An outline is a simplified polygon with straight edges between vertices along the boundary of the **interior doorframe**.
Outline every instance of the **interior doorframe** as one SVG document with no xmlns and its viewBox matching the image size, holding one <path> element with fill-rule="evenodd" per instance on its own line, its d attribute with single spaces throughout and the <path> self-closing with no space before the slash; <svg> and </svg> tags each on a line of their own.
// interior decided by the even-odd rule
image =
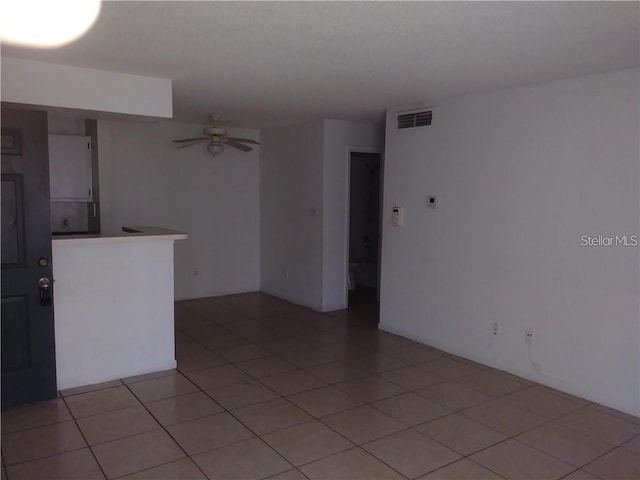
<svg viewBox="0 0 640 480">
<path fill-rule="evenodd" d="M 346 153 L 345 169 L 346 175 L 345 196 L 344 237 L 345 241 L 343 247 L 343 264 L 345 269 L 343 303 L 348 309 L 349 301 L 348 278 L 349 272 L 350 218 L 351 169 L 351 157 L 353 153 L 368 153 L 380 155 L 380 188 L 379 192 L 380 214 L 382 218 L 382 213 L 384 178 L 384 149 L 380 147 L 374 147 L 356 146 L 348 145 Z M 381 274 L 382 252 L 382 235 L 380 230 L 380 236 L 378 244 L 378 285 L 377 290 L 378 302 L 380 299 Z M 382 223 L 380 223 L 380 229 L 382 229 Z"/>
</svg>

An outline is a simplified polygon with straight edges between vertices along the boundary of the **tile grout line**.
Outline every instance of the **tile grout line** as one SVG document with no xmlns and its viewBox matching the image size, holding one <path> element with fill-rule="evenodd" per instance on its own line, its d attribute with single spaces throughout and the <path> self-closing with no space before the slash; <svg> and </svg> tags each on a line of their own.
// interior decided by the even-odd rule
<svg viewBox="0 0 640 480">
<path fill-rule="evenodd" d="M 540 427 L 554 423 L 558 419 L 570 414 L 589 405 L 587 404 L 553 419 L 545 419 L 546 421 L 540 424 L 510 436 L 501 441 L 483 448 L 464 457 L 466 458 L 491 448 L 495 446 L 506 442 L 510 440 L 514 440 L 520 444 L 535 450 L 575 469 L 560 477 L 563 478 L 572 474 L 590 464 L 619 447 L 614 446 L 604 453 L 580 466 L 576 466 L 554 455 L 539 449 L 535 446 L 527 444 L 521 441 L 517 437 Z M 493 428 L 473 418 L 467 416 L 461 413 L 466 418 L 477 422 L 488 428 L 493 429 Z M 579 433 L 585 434 L 584 433 L 567 426 L 566 427 Z M 602 442 L 607 443 L 600 439 L 587 435 L 588 436 Z M 500 399 L 509 394 L 507 394 L 502 397 L 497 397 Z M 520 409 L 524 411 L 529 412 L 529 410 Z M 565 426 L 561 424 L 557 424 L 560 426 Z M 469 460 L 474 461 L 470 457 Z M 483 468 L 488 468 L 483 465 Z M 497 432 L 504 434 L 504 432 Z"/>
<path fill-rule="evenodd" d="M 90 448 L 82 432 L 77 424 L 73 415 L 72 418 L 59 422 L 55 422 L 48 424 L 43 425 L 13 432 L 9 433 L 18 433 L 30 431 L 40 428 L 66 423 L 74 422 L 80 433 L 86 445 L 78 448 L 74 448 L 70 450 L 60 452 L 46 455 L 17 462 L 10 464 L 5 463 L 4 468 L 11 467 L 28 463 L 39 461 L 45 459 L 51 458 L 69 453 L 78 451 L 86 448 Z"/>
<path fill-rule="evenodd" d="M 231 410 L 220 404 L 195 382 L 181 373 L 177 373 L 185 378 L 197 388 L 202 393 L 223 409 L 223 412 L 219 412 L 215 414 L 207 415 L 183 422 L 180 422 L 172 425 L 176 425 L 183 423 L 221 414 L 222 413 L 227 413 L 253 434 L 253 438 L 257 438 L 271 449 L 276 454 L 293 468 L 296 469 L 298 468 L 292 464 L 263 439 L 261 435 L 258 434 L 234 415 Z M 139 398 L 138 398 L 132 390 L 131 392 L 140 402 L 152 417 L 157 421 L 160 426 L 180 448 L 184 453 L 186 457 L 190 459 L 203 474 L 206 478 L 207 476 L 197 463 L 193 460 L 192 455 L 188 454 L 180 444 L 167 429 L 168 426 L 165 426 L 160 423 L 153 414 Z M 245 439 L 223 445 L 198 453 L 197 455 L 215 450 L 232 445 L 244 442 L 251 439 Z M 269 400 L 263 402 L 259 402 L 246 406 L 251 406 L 261 403 L 265 403 Z M 176 398 L 175 397 L 166 397 L 169 398 Z"/>
<path fill-rule="evenodd" d="M 204 476 L 205 478 L 209 478 L 202 470 L 199 465 L 195 462 L 182 446 L 171 434 L 167 429 L 153 414 L 147 407 L 145 403 L 130 389 L 128 384 L 125 384 L 125 386 L 130 393 L 139 401 L 141 405 L 150 416 L 156 421 L 160 428 L 158 429 L 162 429 L 180 449 L 186 457 L 183 458 L 188 458 Z M 131 472 L 122 476 L 125 476 L 131 474 L 136 473 L 172 463 L 173 463 L 179 460 L 173 460 L 168 462 L 162 463 L 142 470 L 138 470 L 135 472 Z M 190 379 L 186 379 L 192 383 Z M 194 384 L 198 388 L 200 387 Z M 175 398 L 173 397 L 167 397 L 170 398 Z"/>
<path fill-rule="evenodd" d="M 95 454 L 92 447 L 90 446 L 88 441 L 77 420 L 78 420 L 71 409 L 67 403 L 66 398 L 61 395 L 62 400 L 65 406 L 69 412 L 75 425 L 77 429 L 80 433 L 91 455 L 102 474 L 105 479 L 109 479 L 107 475 Z"/>
</svg>

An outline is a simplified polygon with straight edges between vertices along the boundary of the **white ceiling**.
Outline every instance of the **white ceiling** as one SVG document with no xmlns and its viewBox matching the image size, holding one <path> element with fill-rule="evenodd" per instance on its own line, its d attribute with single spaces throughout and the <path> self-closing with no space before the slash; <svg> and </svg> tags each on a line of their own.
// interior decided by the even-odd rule
<svg viewBox="0 0 640 480">
<path fill-rule="evenodd" d="M 95 27 L 76 43 L 56 50 L 31 50 L 3 46 L 2 55 L 173 79 L 175 119 L 204 123 L 209 112 L 220 114 L 225 125 L 257 128 L 317 118 L 334 118 L 373 122 L 381 121 L 386 107 L 421 102 L 471 92 L 533 83 L 603 71 L 639 66 L 640 2 L 280 2 L 105 2 Z"/>
</svg>

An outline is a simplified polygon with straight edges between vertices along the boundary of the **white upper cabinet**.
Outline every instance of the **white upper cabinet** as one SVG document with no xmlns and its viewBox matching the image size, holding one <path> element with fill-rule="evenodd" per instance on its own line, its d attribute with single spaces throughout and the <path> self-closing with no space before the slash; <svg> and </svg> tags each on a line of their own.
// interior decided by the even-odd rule
<svg viewBox="0 0 640 480">
<path fill-rule="evenodd" d="M 59 135 L 49 135 L 50 188 L 51 201 L 61 201 L 92 202 L 92 197 L 91 140 L 90 136 Z"/>
</svg>

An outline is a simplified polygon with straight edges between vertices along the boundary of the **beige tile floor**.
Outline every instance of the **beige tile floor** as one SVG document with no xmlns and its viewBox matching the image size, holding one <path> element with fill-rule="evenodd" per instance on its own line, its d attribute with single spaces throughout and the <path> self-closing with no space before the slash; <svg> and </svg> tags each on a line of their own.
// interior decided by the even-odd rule
<svg viewBox="0 0 640 480">
<path fill-rule="evenodd" d="M 378 330 L 375 311 L 368 308 L 322 314 L 258 293 L 180 302 L 176 304 L 176 344 L 178 369 L 60 392 L 58 399 L 2 411 L 2 479 L 16 480 L 33 479 L 275 479 L 635 479 L 640 478 L 640 419 Z"/>
</svg>

